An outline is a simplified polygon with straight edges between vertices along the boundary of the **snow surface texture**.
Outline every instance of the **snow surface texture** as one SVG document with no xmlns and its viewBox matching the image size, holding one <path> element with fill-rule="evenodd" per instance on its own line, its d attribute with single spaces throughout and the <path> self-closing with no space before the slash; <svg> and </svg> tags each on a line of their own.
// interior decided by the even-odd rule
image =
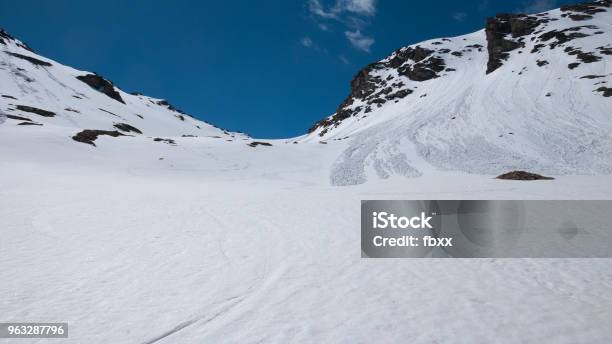
<svg viewBox="0 0 612 344">
<path fill-rule="evenodd" d="M 553 181 L 523 182 L 495 180 L 493 176 L 516 166 L 559 172 L 608 172 L 610 117 L 605 117 L 609 99 L 592 92 L 594 80 L 577 79 L 584 74 L 610 72 L 605 65 L 592 63 L 567 71 L 553 62 L 567 57 L 550 53 L 548 66 L 531 66 L 519 77 L 515 75 L 530 58 L 515 53 L 497 70 L 485 77 L 486 53 L 464 53 L 472 62 L 456 59 L 456 74 L 420 83 L 408 97 L 373 110 L 366 118 L 350 117 L 321 137 L 319 131 L 296 139 L 264 141 L 273 145 L 251 147 L 249 136 L 225 132 L 171 109 L 152 98 L 127 94 L 117 88 L 100 88 L 118 93 L 123 103 L 75 78 L 90 73 L 78 71 L 30 52 L 19 41 L 0 35 L 0 95 L 0 131 L 0 307 L 1 321 L 69 322 L 69 343 L 430 343 L 607 343 L 612 335 L 612 262 L 608 260 L 494 260 L 380 260 L 360 258 L 360 199 L 609 199 L 612 194 L 612 175 L 559 176 Z M 99 136 L 92 145 L 70 139 L 83 129 L 114 131 L 120 122 L 138 128 L 143 134 L 121 131 L 127 136 Z M 574 41 L 586 45 L 589 39 L 609 38 L 610 25 L 600 12 L 592 22 L 606 33 Z M 56 113 L 52 118 L 16 108 L 18 104 Z M 465 36 L 472 42 L 483 42 L 483 32 Z M 6 51 L 34 58 L 52 66 L 9 55 Z M 480 175 L 444 170 L 439 167 L 494 174 Z M 14 116 L 24 117 L 43 126 L 26 125 Z M 555 100 L 536 100 L 550 90 Z M 49 343 L 35 338 L 27 343 Z M 426 87 L 428 97 L 419 96 Z"/>
<path fill-rule="evenodd" d="M 331 184 L 342 185 L 364 183 L 369 176 L 383 178 L 395 174 L 413 177 L 423 173 L 414 160 L 424 159 L 439 169 L 457 170 L 480 174 L 495 174 L 514 169 L 532 170 L 552 174 L 608 174 L 612 172 L 612 97 L 605 97 L 599 87 L 610 87 L 611 74 L 612 11 L 596 13 L 592 19 L 576 21 L 567 16 L 568 11 L 554 10 L 534 17 L 547 22 L 539 24 L 532 33 L 522 37 L 523 47 L 511 51 L 501 67 L 490 74 L 486 74 L 488 56 L 485 30 L 468 35 L 427 41 L 407 47 L 402 50 L 419 47 L 433 51 L 432 56 L 444 60 L 445 67 L 436 78 L 417 82 L 397 72 L 404 67 L 416 64 L 409 60 L 397 69 L 388 65 L 399 52 L 380 62 L 381 68 L 370 70 L 369 77 L 380 80 L 374 92 L 408 90 L 413 92 L 401 99 L 385 100 L 381 95 L 382 104 L 356 98 L 348 108 L 355 112 L 349 117 L 332 125 L 318 127 L 306 140 L 330 140 L 349 137 L 351 147 L 340 156 L 331 174 Z M 557 38 L 547 39 L 543 34 L 567 29 L 585 35 L 560 44 Z M 599 61 L 581 62 L 576 56 L 575 51 L 593 54 Z M 580 63 L 573 70 L 567 66 L 572 63 Z"/>
</svg>

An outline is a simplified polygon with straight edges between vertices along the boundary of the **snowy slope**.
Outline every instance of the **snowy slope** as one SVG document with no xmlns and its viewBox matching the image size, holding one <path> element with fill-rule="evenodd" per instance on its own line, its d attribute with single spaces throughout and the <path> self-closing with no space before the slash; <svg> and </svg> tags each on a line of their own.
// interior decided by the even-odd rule
<svg viewBox="0 0 612 344">
<path fill-rule="evenodd" d="M 41 124 L 53 132 L 73 135 L 82 129 L 109 130 L 118 130 L 114 125 L 118 123 L 128 124 L 141 131 L 143 135 L 156 136 L 171 136 L 196 135 L 207 136 L 228 134 L 211 125 L 195 119 L 175 109 L 166 101 L 145 96 L 128 94 L 100 77 L 89 77 L 101 83 L 91 85 L 78 78 L 96 74 L 77 70 L 36 54 L 26 45 L 3 31 L 0 34 L 0 113 L 7 126 L 12 127 L 24 122 Z M 41 129 L 34 125 L 23 125 L 19 128 L 24 139 Z M 24 109 L 22 106 L 33 107 L 47 112 L 42 115 Z M 6 114 L 26 119 L 26 120 L 6 118 Z"/>
<path fill-rule="evenodd" d="M 553 174 L 609 174 L 612 170 L 612 101 L 610 83 L 612 79 L 612 14 L 609 1 L 601 1 L 589 6 L 572 6 L 530 16 L 499 15 L 489 20 L 486 29 L 468 35 L 427 41 L 400 49 L 381 61 L 368 66 L 357 75 L 352 83 L 351 94 L 333 115 L 316 124 L 306 140 L 329 140 L 349 138 L 352 144 L 336 162 L 331 174 L 331 183 L 339 185 L 363 183 L 370 177 L 386 178 L 390 175 L 418 176 L 428 171 L 426 162 L 440 169 L 458 170 L 482 174 L 494 174 L 513 169 L 535 170 Z"/>
<path fill-rule="evenodd" d="M 388 57 L 363 69 L 353 80 L 350 94 L 333 115 L 317 123 L 306 136 L 273 142 L 277 145 L 292 145 L 302 161 L 313 160 L 321 140 L 328 147 L 326 157 L 318 163 L 328 174 L 325 182 L 334 185 L 353 185 L 380 178 L 386 179 L 393 175 L 415 177 L 441 170 L 497 175 L 517 168 L 555 175 L 574 174 L 608 174 L 612 172 L 611 95 L 612 14 L 608 0 L 586 5 L 572 6 L 530 16 L 500 15 L 489 20 L 485 29 L 468 35 L 431 40 L 399 49 Z M 225 148 L 239 142 L 241 152 L 253 152 L 253 147 L 244 146 L 253 140 L 244 135 L 226 132 L 182 113 L 164 101 L 140 95 L 127 94 L 100 77 L 65 66 L 36 54 L 20 41 L 3 32 L 0 44 L 0 123 L 0 130 L 7 141 L 21 143 L 25 148 L 11 153 L 29 157 L 48 154 L 37 149 L 36 145 L 52 143 L 63 147 L 54 153 L 60 161 L 78 151 L 92 152 L 71 138 L 84 129 L 115 131 L 128 136 L 103 134 L 91 143 L 102 142 L 96 153 L 118 158 L 115 152 L 135 152 L 131 158 L 139 160 L 143 151 L 161 156 L 167 148 L 163 144 L 174 142 L 175 151 L 189 150 L 188 145 L 210 147 L 221 155 Z M 52 112 L 42 116 L 27 110 L 25 106 Z M 197 155 L 176 155 L 179 160 L 197 159 Z M 104 142 L 120 143 L 113 150 Z M 312 148 L 298 149 L 294 142 Z M 174 141 L 154 141 L 155 137 Z"/>
<path fill-rule="evenodd" d="M 309 135 L 285 140 L 265 140 L 272 146 L 258 145 L 248 136 L 223 131 L 171 110 L 157 99 L 131 95 L 107 84 L 100 93 L 76 77 L 89 75 L 32 53 L 20 42 L 2 33 L 0 44 L 0 95 L 0 137 L 0 313 L 3 321 L 69 322 L 69 343 L 425 343 L 607 343 L 612 336 L 612 261 L 605 259 L 362 259 L 360 255 L 360 199 L 609 199 L 612 194 L 612 175 L 555 175 L 555 180 L 536 182 L 502 181 L 491 177 L 518 166 L 564 173 L 607 173 L 609 169 L 610 99 L 592 91 L 609 81 L 609 55 L 594 51 L 602 60 L 566 69 L 577 57 L 563 52 L 570 45 L 589 51 L 610 43 L 610 13 L 599 12 L 583 21 L 571 21 L 559 10 L 543 14 L 560 20 L 542 24 L 541 32 L 506 40 L 524 39 L 525 48 L 511 50 L 501 66 L 489 74 L 486 32 L 418 44 L 429 49 L 450 49 L 449 54 L 436 52 L 453 71 L 436 72 L 439 77 L 418 82 L 399 75 L 399 68 L 419 79 L 432 75 L 403 58 L 375 71 L 393 89 L 382 98 L 408 88 L 413 92 L 365 111 L 368 96 L 361 92 L 349 107 L 363 106 L 362 111 L 331 124 L 320 123 Z M 585 25 L 599 25 L 602 35 L 590 28 L 580 29 L 593 36 L 574 39 L 563 46 L 529 53 L 537 43 L 530 38 L 561 26 Z M 119 131 L 129 136 L 99 136 L 93 145 L 71 139 L 84 129 Z M 52 118 L 16 108 L 20 104 L 56 113 Z M 143 134 L 116 129 L 119 122 L 138 128 Z M 7 115 L 27 118 L 43 126 L 27 125 Z M 52 66 L 37 64 L 7 52 L 34 58 Z M 31 339 L 27 343 L 49 343 L 48 339 Z M 359 92 L 369 88 L 370 81 L 354 89 Z M 537 66 L 536 59 L 547 59 L 549 65 Z M 596 79 L 580 79 L 589 74 L 604 76 Z M 386 88 L 375 83 L 374 95 Z M 174 141 L 153 141 L 157 137 Z"/>
</svg>

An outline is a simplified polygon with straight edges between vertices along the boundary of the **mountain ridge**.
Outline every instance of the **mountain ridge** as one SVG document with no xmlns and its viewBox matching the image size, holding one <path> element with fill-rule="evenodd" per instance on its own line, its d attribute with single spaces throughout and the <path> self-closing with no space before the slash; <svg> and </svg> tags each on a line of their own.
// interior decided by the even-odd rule
<svg viewBox="0 0 612 344">
<path fill-rule="evenodd" d="M 304 160 L 319 159 L 320 150 L 326 151 L 318 165 L 328 173 L 328 181 L 333 185 L 352 185 L 394 177 L 415 177 L 440 171 L 451 171 L 495 175 L 514 170 L 526 170 L 551 175 L 612 173 L 612 122 L 610 115 L 612 89 L 609 85 L 612 48 L 610 0 L 600 0 L 535 14 L 500 14 L 487 20 L 484 29 L 460 36 L 432 39 L 398 49 L 385 58 L 362 69 L 351 82 L 351 92 L 334 113 L 316 123 L 305 135 L 281 140 L 253 141 L 247 135 L 225 131 L 183 113 L 165 100 L 126 93 L 98 74 L 74 69 L 34 53 L 28 46 L 4 31 L 0 32 L 0 106 L 2 129 L 18 141 L 29 140 L 31 135 L 44 142 L 79 145 L 79 151 L 89 146 L 100 150 L 107 144 L 125 151 L 131 143 L 153 155 L 160 146 L 185 146 L 185 159 L 196 158 L 198 149 L 213 149 L 219 157 L 235 151 L 237 160 L 252 159 L 244 155 L 257 150 L 275 162 L 264 167 L 284 169 L 285 150 L 300 153 L 294 158 Z M 228 147 L 232 143 L 239 143 L 240 148 Z"/>
</svg>

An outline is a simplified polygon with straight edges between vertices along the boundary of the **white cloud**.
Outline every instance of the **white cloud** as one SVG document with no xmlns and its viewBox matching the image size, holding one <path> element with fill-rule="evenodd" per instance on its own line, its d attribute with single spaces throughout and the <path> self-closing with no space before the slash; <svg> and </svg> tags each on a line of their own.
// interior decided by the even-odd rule
<svg viewBox="0 0 612 344">
<path fill-rule="evenodd" d="M 309 37 L 303 37 L 300 42 L 304 47 L 308 47 L 308 48 L 313 46 L 313 42 L 311 38 Z"/>
<path fill-rule="evenodd" d="M 467 18 L 467 14 L 464 12 L 457 12 L 452 15 L 453 20 L 457 21 L 458 22 L 463 22 Z"/>
<path fill-rule="evenodd" d="M 351 64 L 351 63 L 344 55 L 340 55 L 339 57 L 338 55 L 339 60 L 344 64 L 347 65 Z"/>
<path fill-rule="evenodd" d="M 336 18 L 337 16 L 333 8 L 329 10 L 325 10 L 319 0 L 309 0 L 308 3 L 309 9 L 311 13 L 317 16 L 324 18 Z"/>
<path fill-rule="evenodd" d="M 340 23 L 345 29 L 345 35 L 353 47 L 366 52 L 370 52 L 370 48 L 375 42 L 374 38 L 363 34 L 363 30 L 370 24 L 371 18 L 375 16 L 376 10 L 377 0 L 334 0 L 326 6 L 321 0 L 307 0 L 308 8 L 320 29 L 324 31 L 328 31 L 329 27 L 324 21 L 334 21 Z"/>
<path fill-rule="evenodd" d="M 522 4 L 523 7 L 519 10 L 522 12 L 529 13 L 537 13 L 547 11 L 558 7 L 558 0 L 531 0 L 529 1 L 524 1 Z"/>
<path fill-rule="evenodd" d="M 323 6 L 320 0 L 309 0 L 308 5 L 310 12 L 315 15 L 323 18 L 332 19 L 338 19 L 342 13 L 350 12 L 356 14 L 366 16 L 373 16 L 376 12 L 376 0 L 336 0 L 335 4 L 327 8 Z"/>
<path fill-rule="evenodd" d="M 371 16 L 375 15 L 376 9 L 375 4 L 376 6 L 376 0 L 339 0 L 336 5 L 344 10 L 366 16 Z"/>
<path fill-rule="evenodd" d="M 366 52 L 370 52 L 370 48 L 375 42 L 374 38 L 363 35 L 358 29 L 357 31 L 345 31 L 345 35 L 349 41 L 354 47 L 358 49 Z"/>
</svg>

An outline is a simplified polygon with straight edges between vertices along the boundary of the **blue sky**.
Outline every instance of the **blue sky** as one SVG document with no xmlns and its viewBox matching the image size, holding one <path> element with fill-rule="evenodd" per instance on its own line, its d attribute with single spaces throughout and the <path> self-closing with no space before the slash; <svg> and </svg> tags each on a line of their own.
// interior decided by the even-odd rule
<svg viewBox="0 0 612 344">
<path fill-rule="evenodd" d="M 255 137 L 278 138 L 302 134 L 316 121 L 332 113 L 349 91 L 349 82 L 362 66 L 385 57 L 395 49 L 427 39 L 468 33 L 482 28 L 486 18 L 498 12 L 541 11 L 553 8 L 568 1 L 549 0 L 511 1 L 507 0 L 437 1 L 347 0 L 203 1 L 59 1 L 3 0 L 0 15 L 0 26 L 27 43 L 40 54 L 76 68 L 99 72 L 127 92 L 137 91 L 147 95 L 168 99 L 172 104 L 188 113 L 227 129 L 243 131 Z"/>
</svg>

